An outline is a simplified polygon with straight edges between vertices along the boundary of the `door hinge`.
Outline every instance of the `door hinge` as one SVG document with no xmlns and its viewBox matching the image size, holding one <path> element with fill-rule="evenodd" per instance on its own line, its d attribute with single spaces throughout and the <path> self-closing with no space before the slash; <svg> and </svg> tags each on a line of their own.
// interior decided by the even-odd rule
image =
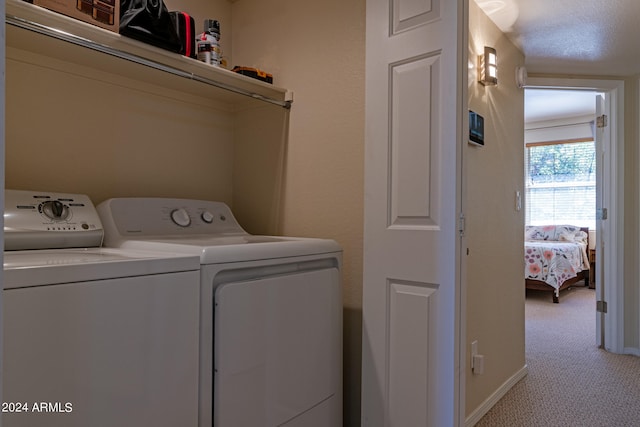
<svg viewBox="0 0 640 427">
<path fill-rule="evenodd" d="M 596 219 L 599 220 L 606 220 L 608 217 L 608 212 L 607 208 L 601 208 L 596 210 Z"/>
<path fill-rule="evenodd" d="M 462 237 L 464 236 L 465 228 L 465 218 L 464 213 L 460 213 L 459 218 L 459 233 L 460 237 Z"/>
<path fill-rule="evenodd" d="M 597 128 L 603 128 L 607 126 L 608 124 L 608 116 L 604 114 L 602 115 L 597 117 L 596 120 L 596 124 Z"/>
<path fill-rule="evenodd" d="M 607 305 L 606 301 L 596 301 L 596 311 L 602 313 L 607 313 Z"/>
</svg>

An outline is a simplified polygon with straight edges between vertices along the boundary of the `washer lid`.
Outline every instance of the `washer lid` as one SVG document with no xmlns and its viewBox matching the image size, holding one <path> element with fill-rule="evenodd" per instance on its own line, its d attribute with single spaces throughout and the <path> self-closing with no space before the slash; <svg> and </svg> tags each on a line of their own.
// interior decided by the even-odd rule
<svg viewBox="0 0 640 427">
<path fill-rule="evenodd" d="M 90 248 L 84 249 L 35 250 L 23 251 L 4 251 L 4 285 L 5 289 L 109 279 L 196 270 L 200 269 L 199 258 L 195 256 L 164 254 L 104 248 Z"/>
<path fill-rule="evenodd" d="M 149 236 L 142 240 L 125 240 L 120 242 L 120 248 L 136 250 L 155 251 L 196 255 L 200 257 L 201 264 L 214 264 L 284 258 L 331 253 L 337 253 L 343 251 L 336 241 L 325 239 L 303 238 L 253 235 L 221 236 L 200 235 L 193 235 L 189 236 Z"/>
</svg>

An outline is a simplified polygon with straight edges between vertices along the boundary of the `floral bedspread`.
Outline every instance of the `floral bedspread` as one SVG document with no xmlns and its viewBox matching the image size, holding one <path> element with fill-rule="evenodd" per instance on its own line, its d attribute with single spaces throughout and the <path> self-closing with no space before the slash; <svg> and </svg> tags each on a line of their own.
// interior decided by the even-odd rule
<svg viewBox="0 0 640 427">
<path fill-rule="evenodd" d="M 559 288 L 566 280 L 576 277 L 580 271 L 590 268 L 586 252 L 586 234 L 578 228 L 570 226 L 547 226 L 545 227 L 527 227 L 525 238 L 525 278 L 543 281 L 555 288 L 557 293 Z"/>
</svg>

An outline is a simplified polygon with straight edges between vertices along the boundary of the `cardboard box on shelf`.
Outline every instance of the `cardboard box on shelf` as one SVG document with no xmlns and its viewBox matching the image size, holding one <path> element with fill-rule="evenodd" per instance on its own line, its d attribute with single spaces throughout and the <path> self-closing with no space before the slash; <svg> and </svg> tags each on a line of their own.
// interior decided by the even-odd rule
<svg viewBox="0 0 640 427">
<path fill-rule="evenodd" d="M 120 0 L 33 0 L 33 4 L 69 16 L 114 32 L 119 32 L 120 4 Z"/>
<path fill-rule="evenodd" d="M 272 84 L 273 82 L 273 75 L 264 71 L 257 69 L 258 68 L 239 66 L 235 66 L 231 71 L 254 78 L 258 80 L 266 82 Z"/>
</svg>

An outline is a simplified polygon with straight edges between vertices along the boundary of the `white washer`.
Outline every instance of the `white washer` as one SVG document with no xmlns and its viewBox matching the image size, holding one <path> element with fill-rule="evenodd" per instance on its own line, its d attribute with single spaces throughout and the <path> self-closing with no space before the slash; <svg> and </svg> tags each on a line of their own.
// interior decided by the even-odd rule
<svg viewBox="0 0 640 427">
<path fill-rule="evenodd" d="M 105 228 L 105 246 L 199 255 L 201 262 L 201 282 L 200 427 L 287 426 L 321 427 L 342 425 L 342 309 L 340 274 L 342 250 L 333 240 L 249 235 L 242 229 L 225 203 L 183 199 L 141 198 L 108 199 L 97 207 Z"/>
<path fill-rule="evenodd" d="M 92 202 L 84 195 L 6 190 L 3 314 L 3 426 L 167 426 L 196 426 L 198 422 L 199 294 L 199 258 L 195 257 L 101 248 L 102 227 Z"/>
</svg>

